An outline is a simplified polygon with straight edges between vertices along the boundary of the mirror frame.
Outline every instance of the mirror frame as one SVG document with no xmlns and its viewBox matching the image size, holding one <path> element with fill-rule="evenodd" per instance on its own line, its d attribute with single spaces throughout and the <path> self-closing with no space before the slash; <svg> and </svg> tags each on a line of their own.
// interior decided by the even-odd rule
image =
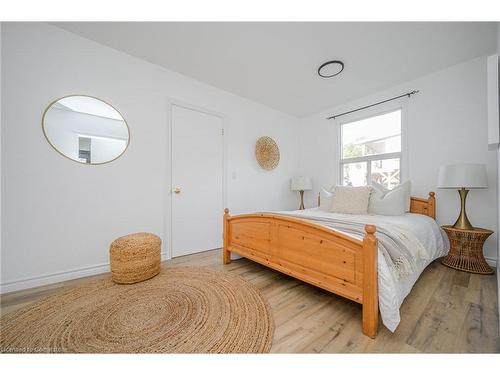
<svg viewBox="0 0 500 375">
<path fill-rule="evenodd" d="M 96 165 L 101 165 L 110 163 L 116 160 L 122 156 L 127 150 L 130 144 L 131 139 L 131 135 L 130 128 L 127 122 L 121 112 L 108 102 L 98 97 L 90 95 L 82 94 L 69 94 L 58 98 L 49 103 L 43 112 L 42 117 L 41 125 L 43 134 L 45 138 L 49 144 L 57 153 L 61 155 L 65 158 L 70 160 L 78 164 L 83 165 L 91 166 Z M 112 108 L 119 113 L 122 118 L 124 123 L 127 128 L 128 138 L 126 146 L 122 152 L 119 155 L 112 159 L 104 162 L 96 163 L 83 163 L 71 158 L 60 151 L 56 147 L 50 140 L 45 130 L 45 116 L 49 109 L 57 102 L 62 99 L 75 96 L 79 96 L 91 98 L 98 100 L 106 104 Z"/>
</svg>

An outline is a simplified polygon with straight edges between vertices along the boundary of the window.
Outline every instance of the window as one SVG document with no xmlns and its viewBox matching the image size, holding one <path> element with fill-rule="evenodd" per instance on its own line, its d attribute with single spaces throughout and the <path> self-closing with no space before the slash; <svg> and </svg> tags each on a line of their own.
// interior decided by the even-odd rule
<svg viewBox="0 0 500 375">
<path fill-rule="evenodd" d="M 341 183 L 346 186 L 360 186 L 369 184 L 373 181 L 383 185 L 390 189 L 399 184 L 401 179 L 401 109 L 391 112 L 351 122 L 345 123 L 340 125 L 341 150 L 340 165 Z"/>
<path fill-rule="evenodd" d="M 87 137 L 78 137 L 79 143 L 79 161 L 81 162 L 90 164 L 91 162 L 91 138 Z"/>
</svg>

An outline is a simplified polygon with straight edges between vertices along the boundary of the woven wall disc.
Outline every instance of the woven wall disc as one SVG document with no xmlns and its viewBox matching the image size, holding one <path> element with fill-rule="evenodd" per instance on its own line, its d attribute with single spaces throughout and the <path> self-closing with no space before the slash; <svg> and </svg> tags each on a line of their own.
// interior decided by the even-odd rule
<svg viewBox="0 0 500 375">
<path fill-rule="evenodd" d="M 258 139 L 256 143 L 255 150 L 256 159 L 261 167 L 266 170 L 272 170 L 276 168 L 279 163 L 280 159 L 280 154 L 278 146 L 275 141 L 271 138 L 267 136 L 263 136 Z"/>
</svg>

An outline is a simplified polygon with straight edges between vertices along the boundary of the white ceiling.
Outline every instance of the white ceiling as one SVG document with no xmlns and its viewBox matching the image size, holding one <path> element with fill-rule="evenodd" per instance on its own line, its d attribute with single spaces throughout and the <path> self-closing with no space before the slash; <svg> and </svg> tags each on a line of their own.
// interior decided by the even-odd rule
<svg viewBox="0 0 500 375">
<path fill-rule="evenodd" d="M 431 23 L 338 23 L 202 23 L 84 22 L 80 23 L 52 23 L 57 26 L 98 42 L 252 100 L 293 115 L 302 116 L 310 114 L 479 56 L 494 53 L 496 49 L 496 23 L 447 23 L 443 22 Z M 320 78 L 317 74 L 318 66 L 330 59 L 339 59 L 345 63 L 345 69 L 340 75 L 329 79 Z"/>
</svg>

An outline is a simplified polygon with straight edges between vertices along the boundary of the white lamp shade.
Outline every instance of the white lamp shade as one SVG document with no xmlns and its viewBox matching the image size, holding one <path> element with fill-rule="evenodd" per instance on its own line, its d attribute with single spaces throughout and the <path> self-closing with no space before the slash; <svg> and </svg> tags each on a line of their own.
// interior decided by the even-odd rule
<svg viewBox="0 0 500 375">
<path fill-rule="evenodd" d="M 485 164 L 453 164 L 451 165 L 445 165 L 440 167 L 438 173 L 438 188 L 455 188 L 453 189 L 462 188 L 473 189 L 486 188 L 488 187 L 487 182 L 487 176 Z"/>
<path fill-rule="evenodd" d="M 292 191 L 311 190 L 312 188 L 312 182 L 310 178 L 308 177 L 301 176 L 297 177 L 293 177 L 291 180 L 291 189 Z"/>
</svg>

